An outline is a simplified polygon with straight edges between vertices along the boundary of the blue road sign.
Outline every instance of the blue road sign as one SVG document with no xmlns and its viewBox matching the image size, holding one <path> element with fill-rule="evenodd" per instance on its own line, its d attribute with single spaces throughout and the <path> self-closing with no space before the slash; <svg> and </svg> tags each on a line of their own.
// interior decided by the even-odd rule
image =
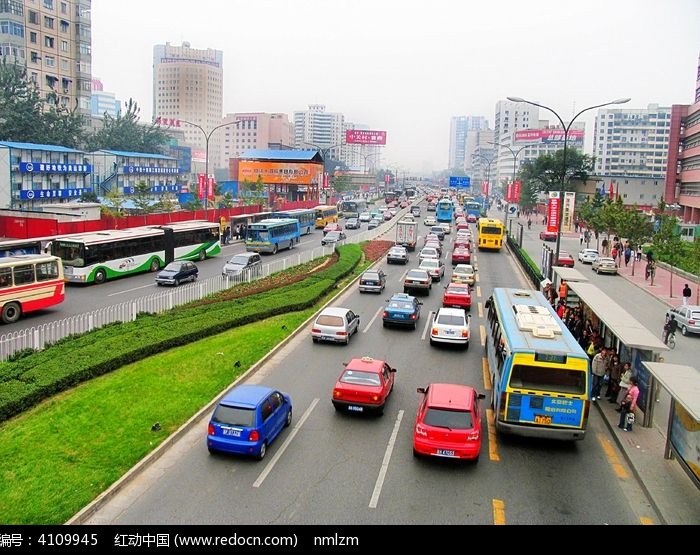
<svg viewBox="0 0 700 555">
<path fill-rule="evenodd" d="M 470 188 L 470 176 L 450 176 L 449 185 L 450 187 L 465 188 Z"/>
</svg>

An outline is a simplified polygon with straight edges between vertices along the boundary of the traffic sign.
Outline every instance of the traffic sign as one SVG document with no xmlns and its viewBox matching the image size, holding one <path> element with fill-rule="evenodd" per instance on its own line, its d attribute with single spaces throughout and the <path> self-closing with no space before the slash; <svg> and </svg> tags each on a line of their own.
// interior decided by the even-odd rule
<svg viewBox="0 0 700 555">
<path fill-rule="evenodd" d="M 449 185 L 451 187 L 466 188 L 470 188 L 470 176 L 450 176 Z"/>
<path fill-rule="evenodd" d="M 516 205 L 512 205 L 512 204 L 508 206 L 508 213 L 510 214 L 514 214 L 517 212 L 518 208 L 518 206 Z"/>
</svg>

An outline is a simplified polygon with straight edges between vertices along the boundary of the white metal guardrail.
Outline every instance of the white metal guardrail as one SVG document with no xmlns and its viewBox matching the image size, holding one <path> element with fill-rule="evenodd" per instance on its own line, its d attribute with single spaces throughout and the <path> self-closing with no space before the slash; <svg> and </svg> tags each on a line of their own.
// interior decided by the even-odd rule
<svg viewBox="0 0 700 555">
<path fill-rule="evenodd" d="M 73 334 L 81 334 L 112 323 L 134 321 L 139 313 L 160 313 L 185 304 L 205 298 L 210 295 L 228 289 L 241 282 L 249 282 L 332 253 L 334 246 L 320 246 L 309 251 L 289 254 L 283 259 L 274 260 L 262 266 L 262 272 L 257 275 L 247 273 L 234 277 L 220 276 L 165 290 L 132 300 L 18 331 L 0 335 L 0 361 L 5 361 L 15 353 L 25 349 L 42 350 L 48 345 Z M 350 236 L 341 243 L 358 243 L 376 238 L 390 231 L 403 213 L 403 209 L 396 217 L 374 229 Z"/>
</svg>

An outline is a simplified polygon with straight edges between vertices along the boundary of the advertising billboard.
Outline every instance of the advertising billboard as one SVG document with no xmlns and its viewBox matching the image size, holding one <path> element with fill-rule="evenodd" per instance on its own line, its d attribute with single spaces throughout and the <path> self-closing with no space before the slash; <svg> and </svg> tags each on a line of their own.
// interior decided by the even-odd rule
<svg viewBox="0 0 700 555">
<path fill-rule="evenodd" d="M 238 167 L 238 181 L 248 180 L 250 182 L 256 182 L 260 175 L 263 182 L 267 184 L 301 184 L 308 185 L 312 183 L 317 183 L 319 174 L 324 170 L 322 164 L 293 162 L 277 162 L 245 160 L 239 160 Z"/>
<path fill-rule="evenodd" d="M 558 191 L 556 192 L 550 192 L 549 194 L 547 210 L 547 231 L 552 232 L 558 232 L 559 215 L 561 210 L 560 195 Z"/>
<path fill-rule="evenodd" d="M 386 145 L 386 131 L 361 130 L 357 129 L 353 129 L 349 130 L 346 130 L 346 144 L 385 145 Z"/>
<path fill-rule="evenodd" d="M 564 129 L 529 129 L 515 132 L 515 142 L 538 142 L 544 144 L 563 143 L 564 139 Z M 567 142 L 574 146 L 583 145 L 584 137 L 584 131 L 579 129 L 572 129 L 567 133 L 568 138 Z"/>
</svg>

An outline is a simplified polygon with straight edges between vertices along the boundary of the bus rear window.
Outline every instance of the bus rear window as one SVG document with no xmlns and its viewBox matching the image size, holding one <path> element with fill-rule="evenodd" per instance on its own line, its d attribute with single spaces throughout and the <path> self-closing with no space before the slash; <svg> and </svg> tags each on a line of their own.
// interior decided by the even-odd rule
<svg viewBox="0 0 700 555">
<path fill-rule="evenodd" d="M 500 235 L 502 231 L 501 228 L 497 227 L 487 226 L 483 226 L 480 231 L 483 234 L 491 234 Z"/>
<path fill-rule="evenodd" d="M 580 370 L 572 370 L 564 368 L 556 368 L 522 365 L 514 365 L 511 373 L 509 387 L 520 389 L 544 391 L 548 392 L 580 395 L 586 393 L 586 371 Z"/>
</svg>

